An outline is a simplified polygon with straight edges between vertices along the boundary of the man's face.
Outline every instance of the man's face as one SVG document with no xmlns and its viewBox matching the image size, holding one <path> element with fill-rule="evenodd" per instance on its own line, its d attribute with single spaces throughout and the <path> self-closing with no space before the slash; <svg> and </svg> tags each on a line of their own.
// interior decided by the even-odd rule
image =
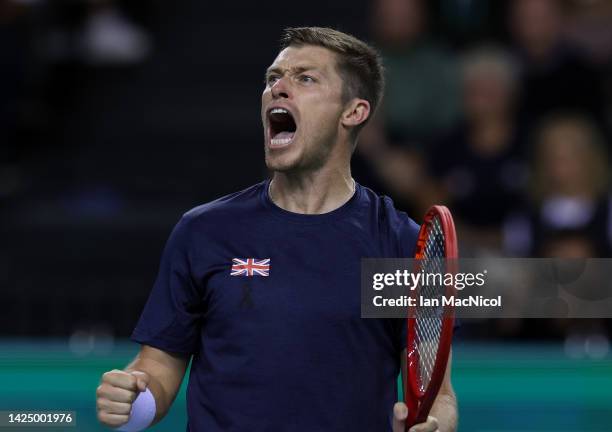
<svg viewBox="0 0 612 432">
<path fill-rule="evenodd" d="M 535 56 L 540 56 L 546 53 L 553 48 L 562 35 L 563 27 L 563 18 L 559 10 L 558 2 L 551 0 L 521 0 L 512 3 L 513 9 L 511 26 L 515 37 L 525 50 Z"/>
<path fill-rule="evenodd" d="M 299 47 L 289 47 L 280 52 L 266 73 L 266 86 L 263 92 L 261 112 L 264 130 L 266 164 L 270 170 L 284 172 L 293 171 L 314 170 L 323 166 L 336 143 L 343 106 L 342 90 L 343 82 L 336 69 L 336 54 L 325 48 L 307 45 Z"/>
</svg>

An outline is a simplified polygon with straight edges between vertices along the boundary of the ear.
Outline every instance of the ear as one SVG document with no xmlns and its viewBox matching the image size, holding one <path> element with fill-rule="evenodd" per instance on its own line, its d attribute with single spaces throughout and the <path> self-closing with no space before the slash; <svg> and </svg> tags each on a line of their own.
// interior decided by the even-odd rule
<svg viewBox="0 0 612 432">
<path fill-rule="evenodd" d="M 341 118 L 341 122 L 344 127 L 350 128 L 355 127 L 361 124 L 367 120 L 370 115 L 370 105 L 368 101 L 364 99 L 355 98 L 348 102 L 344 111 Z"/>
</svg>

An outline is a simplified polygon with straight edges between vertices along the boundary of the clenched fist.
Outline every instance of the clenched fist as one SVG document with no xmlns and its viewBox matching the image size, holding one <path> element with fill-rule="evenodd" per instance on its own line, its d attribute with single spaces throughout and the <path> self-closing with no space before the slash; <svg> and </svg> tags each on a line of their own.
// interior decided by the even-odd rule
<svg viewBox="0 0 612 432">
<path fill-rule="evenodd" d="M 141 391 L 145 391 L 149 383 L 149 377 L 145 372 L 135 371 L 128 372 L 116 369 L 103 374 L 100 384 L 97 389 L 96 394 L 97 417 L 102 424 L 112 427 L 118 427 L 128 422 L 133 403 Z"/>
</svg>

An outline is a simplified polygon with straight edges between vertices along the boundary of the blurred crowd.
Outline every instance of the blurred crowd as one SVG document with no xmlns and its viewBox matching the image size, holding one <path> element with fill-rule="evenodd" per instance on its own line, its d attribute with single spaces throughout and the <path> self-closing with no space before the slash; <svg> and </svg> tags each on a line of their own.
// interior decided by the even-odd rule
<svg viewBox="0 0 612 432">
<path fill-rule="evenodd" d="M 378 189 L 386 192 L 414 215 L 422 215 L 430 205 L 444 203 L 452 210 L 457 223 L 461 257 L 550 257 L 573 258 L 610 257 L 612 250 L 612 199 L 609 174 L 612 131 L 612 2 L 601 0 L 517 0 L 505 3 L 480 1 L 373 0 L 372 38 L 382 50 L 387 70 L 388 87 L 382 108 L 357 147 L 355 166 L 356 176 L 364 175 Z M 611 323 L 607 320 L 495 320 L 487 324 L 470 321 L 465 324 L 467 334 L 522 338 L 566 337 L 566 352 L 571 356 L 593 352 L 608 352 Z"/>
<path fill-rule="evenodd" d="M 352 162 L 356 180 L 391 198 L 417 220 L 431 204 L 445 203 L 456 217 L 462 257 L 609 257 L 612 253 L 612 202 L 609 173 L 612 138 L 612 1 L 602 0 L 364 0 L 366 23 L 339 9 L 336 16 L 308 23 L 271 14 L 269 26 L 240 22 L 253 39 L 277 38 L 283 26 L 358 22 L 338 27 L 369 39 L 383 52 L 388 88 L 380 111 L 364 130 Z M 259 75 L 250 81 L 243 78 L 254 70 L 262 72 L 277 46 L 243 49 L 239 58 L 210 35 L 223 35 L 225 45 L 250 43 L 238 30 L 227 33 L 234 16 L 218 23 L 208 7 L 193 1 L 176 18 L 156 0 L 0 0 L 0 127 L 3 143 L 0 147 L 0 204 L 15 202 L 28 191 L 44 189 L 53 192 L 51 184 L 71 185 L 71 200 L 87 211 L 78 213 L 73 205 L 54 220 L 66 219 L 61 237 L 71 236 L 81 217 L 96 214 L 95 222 L 126 213 L 126 206 L 150 192 L 149 200 L 132 219 L 111 222 L 118 232 L 126 225 L 137 240 L 153 237 L 143 221 L 162 214 L 155 236 L 162 240 L 179 212 L 236 186 L 258 181 L 249 170 L 260 149 L 250 145 L 241 158 L 235 158 L 234 146 L 261 139 L 256 113 Z M 116 291 L 140 286 L 138 294 L 118 315 L 133 316 L 148 291 L 150 279 L 159 251 L 155 248 L 125 258 L 132 263 L 116 273 Z M 111 245 L 96 251 L 103 259 L 121 256 L 116 243 L 127 239 L 126 231 L 105 235 L 97 224 L 90 227 Z M 231 64 L 223 73 L 232 79 L 230 88 L 217 85 L 215 62 Z M 500 323 L 499 334 L 525 334 L 519 322 Z M 242 136 L 234 118 L 248 112 L 253 119 Z M 80 267 L 83 282 L 99 276 L 101 269 Z M 158 22 L 173 22 L 164 39 L 155 35 Z M 566 333 L 566 323 L 548 323 L 550 333 Z M 95 306 L 74 321 L 95 321 Z M 12 246 L 31 252 L 20 236 L 14 236 Z M 127 279 L 122 271 L 134 271 L 129 287 L 120 284 Z M 223 132 L 216 124 L 232 125 L 234 135 Z M 166 213 L 151 205 L 163 202 L 171 209 Z M 127 320 L 118 331 L 126 333 L 133 324 Z M 33 214 L 29 206 L 14 222 L 19 225 L 23 213 Z M 207 109 L 208 100 L 215 100 L 216 110 Z M 31 184 L 34 173 L 40 177 L 35 188 Z M 601 324 L 587 324 L 596 333 Z M 102 277 L 95 284 L 110 286 Z M 260 19 L 273 10 L 262 9 Z M 36 227 L 31 238 L 39 241 Z"/>
<path fill-rule="evenodd" d="M 382 50 L 387 68 L 388 89 L 384 105 L 358 146 L 356 170 L 417 215 L 436 202 L 449 206 L 458 222 L 462 256 L 608 257 L 612 251 L 612 200 L 608 189 L 612 124 L 612 2 L 601 0 L 516 0 L 501 6 L 498 2 L 476 1 L 444 1 L 435 3 L 419 0 L 373 0 L 372 38 Z"/>
</svg>

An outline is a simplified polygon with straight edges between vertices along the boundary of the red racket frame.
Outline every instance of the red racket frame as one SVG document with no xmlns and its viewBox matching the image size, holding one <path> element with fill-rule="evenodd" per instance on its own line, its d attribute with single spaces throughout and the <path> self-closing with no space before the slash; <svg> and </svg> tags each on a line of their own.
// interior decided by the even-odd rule
<svg viewBox="0 0 612 432">
<path fill-rule="evenodd" d="M 408 316 L 407 321 L 407 356 L 406 360 L 407 376 L 403 378 L 405 402 L 408 408 L 407 429 L 418 423 L 425 422 L 443 381 L 450 351 L 454 324 L 454 308 L 450 306 L 445 306 L 439 344 L 434 367 L 429 385 L 422 393 L 418 386 L 417 372 L 419 365 L 419 354 L 414 348 L 416 334 L 415 325 L 416 318 Z M 456 258 L 458 258 L 458 250 L 456 234 L 453 218 L 447 207 L 438 205 L 431 207 L 427 212 L 419 232 L 415 256 L 417 260 L 424 257 L 424 249 L 433 218 L 439 216 L 445 239 L 445 258 L 449 260 L 446 272 L 456 273 Z M 446 288 L 446 295 L 452 295 L 456 292 L 452 285 Z M 417 295 L 417 289 L 412 294 Z"/>
</svg>

